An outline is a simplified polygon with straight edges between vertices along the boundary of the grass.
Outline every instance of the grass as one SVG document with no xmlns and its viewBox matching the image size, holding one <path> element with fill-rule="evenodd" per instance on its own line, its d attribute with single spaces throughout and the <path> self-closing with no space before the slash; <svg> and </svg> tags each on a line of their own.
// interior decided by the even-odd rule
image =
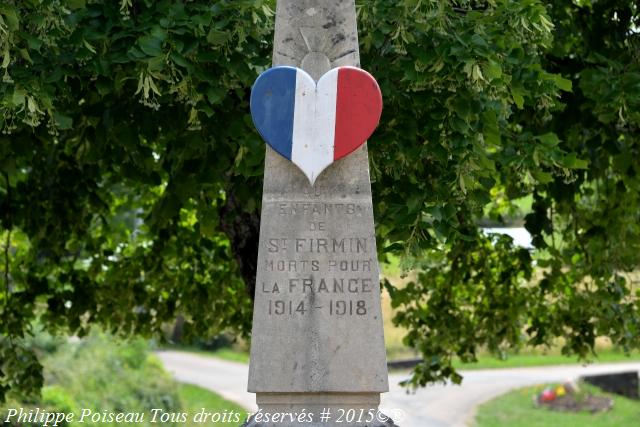
<svg viewBox="0 0 640 427">
<path fill-rule="evenodd" d="M 232 349 L 233 348 L 223 348 L 212 352 L 208 352 L 208 354 L 221 359 L 235 362 L 244 363 L 249 363 L 249 353 L 245 351 Z"/>
<path fill-rule="evenodd" d="M 465 364 L 458 360 L 454 361 L 454 368 L 464 370 L 491 369 L 506 368 L 529 367 L 550 366 L 576 364 L 584 364 L 588 362 L 578 360 L 576 357 L 569 357 L 561 355 L 557 351 L 549 354 L 535 353 L 520 354 L 512 355 L 504 360 L 499 359 L 490 355 L 481 355 L 478 359 L 478 363 Z M 632 362 L 640 360 L 640 352 L 632 352 L 628 357 L 624 353 L 613 349 L 599 349 L 597 358 L 589 361 L 595 363 L 605 363 Z"/>
<path fill-rule="evenodd" d="M 547 427 L 551 426 L 574 427 L 629 427 L 639 425 L 640 415 L 640 402 L 622 397 L 603 393 L 595 388 L 581 385 L 581 390 L 600 395 L 605 395 L 613 398 L 614 402 L 612 410 L 599 414 L 557 412 L 542 408 L 536 408 L 533 403 L 533 398 L 546 387 L 542 385 L 515 390 L 490 401 L 479 407 L 475 422 L 475 427 Z"/>
<path fill-rule="evenodd" d="M 182 411 L 187 414 L 187 421 L 179 425 L 190 427 L 203 426 L 237 426 L 244 422 L 247 415 L 247 410 L 235 404 L 224 399 L 220 396 L 208 390 L 194 385 L 183 384 L 179 386 L 178 392 L 182 403 Z M 203 422 L 202 415 L 197 415 L 204 411 L 205 414 L 216 414 L 220 421 L 214 422 L 211 421 L 211 415 Z M 194 417 L 199 416 L 198 420 Z M 226 413 L 226 419 L 224 418 Z"/>
<path fill-rule="evenodd" d="M 229 361 L 248 364 L 249 362 L 249 351 L 244 349 L 229 347 L 224 347 L 214 351 L 202 349 L 195 346 L 181 345 L 166 345 L 159 348 L 166 350 L 171 350 L 184 351 L 209 357 L 210 356 Z"/>
</svg>

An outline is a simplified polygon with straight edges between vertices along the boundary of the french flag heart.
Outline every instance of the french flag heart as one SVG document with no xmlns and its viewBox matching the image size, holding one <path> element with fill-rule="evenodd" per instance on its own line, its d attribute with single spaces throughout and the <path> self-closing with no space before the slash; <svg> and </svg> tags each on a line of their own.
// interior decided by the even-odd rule
<svg viewBox="0 0 640 427">
<path fill-rule="evenodd" d="M 252 89 L 250 107 L 254 124 L 265 141 L 278 153 L 291 161 L 303 171 L 312 185 L 324 169 L 334 162 L 346 156 L 365 143 L 378 125 L 382 109 L 382 96 L 376 80 L 366 71 L 353 67 L 337 67 L 324 74 L 316 84 L 313 78 L 303 70 L 295 67 L 282 66 L 269 69 L 259 76 Z"/>
</svg>

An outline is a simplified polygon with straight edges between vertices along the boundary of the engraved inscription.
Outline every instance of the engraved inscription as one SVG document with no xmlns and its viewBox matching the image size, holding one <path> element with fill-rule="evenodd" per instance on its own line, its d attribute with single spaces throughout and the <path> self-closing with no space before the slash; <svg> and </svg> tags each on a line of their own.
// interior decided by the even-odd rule
<svg viewBox="0 0 640 427">
<path fill-rule="evenodd" d="M 268 253 L 288 252 L 292 250 L 296 253 L 368 253 L 368 238 L 363 238 L 354 237 L 352 238 L 331 239 L 325 238 L 297 238 L 293 239 L 281 238 L 271 238 L 267 240 L 267 249 Z"/>
<path fill-rule="evenodd" d="M 332 293 L 366 293 L 372 291 L 372 284 L 371 278 L 351 278 L 347 279 L 341 278 L 335 278 L 328 280 L 324 278 L 317 280 L 312 277 L 302 279 L 296 278 L 290 278 L 285 286 L 274 281 L 272 285 L 262 282 L 262 291 L 265 293 L 280 293 L 282 289 L 290 294 L 297 293 L 307 294 Z"/>
<path fill-rule="evenodd" d="M 266 153 L 251 355 L 248 390 L 266 396 L 270 393 L 334 393 L 338 396 L 348 393 L 366 393 L 371 396 L 388 390 L 380 301 L 378 269 L 367 150 L 364 146 L 330 166 L 312 186 L 301 171 L 268 146 Z M 358 66 L 359 62 L 355 3 L 341 0 L 277 0 L 273 65 L 300 66 L 304 57 L 311 52 L 323 52 L 331 61 L 331 67 L 347 65 Z M 295 251 L 295 238 L 306 239 L 327 239 L 327 249 L 334 239 L 366 239 L 366 252 L 324 252 L 324 245 L 315 245 L 321 252 Z M 328 71 L 326 61 L 306 60 L 306 71 L 316 78 Z M 267 251 L 269 239 L 280 239 L 276 253 Z M 344 292 L 333 292 L 334 279 L 343 279 Z M 315 292 L 303 291 L 302 282 L 312 278 Z M 371 292 L 362 292 L 362 285 L 365 278 L 370 279 Z M 294 292 L 289 292 L 289 279 L 296 279 Z M 349 279 L 361 279 L 351 283 L 351 289 L 359 292 L 349 292 Z M 328 292 L 321 286 L 320 279 L 324 279 Z M 279 292 L 273 292 L 276 284 Z"/>
<path fill-rule="evenodd" d="M 303 300 L 297 301 L 289 300 L 290 301 L 269 299 L 268 315 L 299 315 L 303 316 L 311 310 L 323 310 L 324 306 L 314 306 Z M 335 300 L 331 299 L 328 302 L 327 314 L 331 316 L 351 316 L 355 315 L 359 316 L 363 316 L 367 314 L 366 300 Z"/>
<path fill-rule="evenodd" d="M 374 299 L 371 294 L 378 290 L 375 245 L 374 236 L 330 236 L 331 224 L 335 222 L 356 220 L 366 212 L 366 206 L 359 203 L 290 201 L 273 203 L 269 207 L 293 224 L 304 224 L 304 232 L 292 237 L 286 232 L 269 235 L 262 241 L 264 257 L 260 268 L 269 274 L 269 281 L 259 283 L 258 291 L 263 293 L 267 301 L 267 313 L 271 316 L 305 316 L 316 312 L 335 317 L 365 316 L 371 312 L 368 306 Z"/>
<path fill-rule="evenodd" d="M 281 259 L 277 260 L 269 259 L 265 261 L 264 270 L 270 272 L 298 272 L 302 273 L 307 272 L 317 272 L 321 270 L 321 266 L 326 267 L 326 271 L 333 272 L 337 271 L 346 272 L 348 271 L 353 272 L 372 272 L 373 259 L 354 260 L 336 260 L 332 259 L 325 262 L 316 259 L 310 260 L 285 260 Z"/>
<path fill-rule="evenodd" d="M 362 216 L 363 208 L 362 206 L 354 203 L 320 203 L 306 202 L 298 203 L 292 202 L 290 203 L 279 203 L 279 215 L 284 216 L 293 216 L 298 215 L 311 216 L 348 215 Z"/>
</svg>

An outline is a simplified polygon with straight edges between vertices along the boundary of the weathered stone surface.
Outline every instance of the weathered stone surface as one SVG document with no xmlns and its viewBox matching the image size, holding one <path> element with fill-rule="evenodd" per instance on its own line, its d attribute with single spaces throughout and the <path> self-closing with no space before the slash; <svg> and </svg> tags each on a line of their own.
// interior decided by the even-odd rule
<svg viewBox="0 0 640 427">
<path fill-rule="evenodd" d="M 365 408 L 377 407 L 380 392 L 388 391 L 387 373 L 380 305 L 379 278 L 366 145 L 349 156 L 335 163 L 322 173 L 313 187 L 299 169 L 268 147 L 266 158 L 249 383 L 249 391 L 258 393 L 258 403 L 273 393 L 370 393 Z M 343 65 L 359 65 L 358 46 L 354 1 L 278 0 L 273 65 L 291 65 L 303 68 L 317 79 L 332 67 Z"/>
<path fill-rule="evenodd" d="M 316 80 L 329 69 L 340 66 L 359 66 L 359 53 L 357 28 L 354 2 L 347 0 L 278 0 L 274 43 L 273 66 L 289 65 L 302 68 L 310 74 Z"/>
</svg>

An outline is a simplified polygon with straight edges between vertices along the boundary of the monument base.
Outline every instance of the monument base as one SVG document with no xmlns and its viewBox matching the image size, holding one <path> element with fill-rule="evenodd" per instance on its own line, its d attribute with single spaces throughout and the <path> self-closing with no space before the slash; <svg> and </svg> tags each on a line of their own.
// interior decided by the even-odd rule
<svg viewBox="0 0 640 427">
<path fill-rule="evenodd" d="M 256 401 L 260 410 L 241 427 L 398 427 L 391 419 L 378 412 L 380 397 L 379 393 L 257 393 Z"/>
</svg>

